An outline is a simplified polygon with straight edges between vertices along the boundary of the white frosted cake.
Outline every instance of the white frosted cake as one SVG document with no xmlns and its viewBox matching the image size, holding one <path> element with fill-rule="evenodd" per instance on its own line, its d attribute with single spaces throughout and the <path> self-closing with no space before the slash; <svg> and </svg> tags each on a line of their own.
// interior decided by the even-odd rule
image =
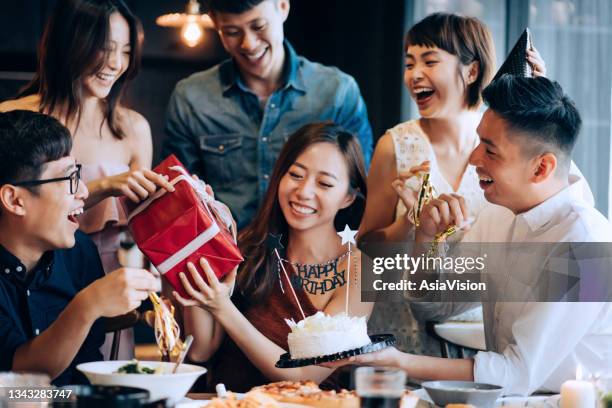
<svg viewBox="0 0 612 408">
<path fill-rule="evenodd" d="M 316 357 L 333 354 L 365 346 L 371 342 L 367 332 L 367 322 L 365 316 L 357 317 L 348 316 L 344 313 L 333 316 L 326 315 L 322 312 L 318 312 L 296 323 L 292 320 L 285 319 L 291 330 L 288 336 L 289 351 L 292 359 L 299 359 Z"/>
</svg>

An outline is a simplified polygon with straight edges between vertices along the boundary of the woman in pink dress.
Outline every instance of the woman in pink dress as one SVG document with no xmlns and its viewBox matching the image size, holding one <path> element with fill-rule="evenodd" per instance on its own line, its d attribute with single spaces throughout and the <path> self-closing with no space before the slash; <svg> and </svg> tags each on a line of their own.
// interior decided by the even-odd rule
<svg viewBox="0 0 612 408">
<path fill-rule="evenodd" d="M 57 117 L 73 134 L 73 154 L 82 165 L 82 176 L 90 191 L 85 213 L 80 218 L 81 229 L 89 234 L 97 244 L 106 274 L 120 267 L 118 256 L 120 229 L 126 225 L 126 217 L 116 197 L 125 196 L 136 202 L 145 199 L 161 186 L 173 190 L 166 180 L 149 170 L 152 160 L 152 142 L 149 124 L 144 117 L 122 105 L 121 100 L 127 82 L 135 76 L 139 68 L 143 37 L 141 25 L 122 0 L 60 0 L 47 24 L 39 46 L 39 60 L 37 74 L 22 92 L 20 98 L 0 103 L 0 111 L 23 109 L 42 112 Z M 132 331 L 123 334 L 118 358 L 127 359 L 134 356 Z M 102 349 L 105 358 L 109 358 L 111 333 Z"/>
</svg>

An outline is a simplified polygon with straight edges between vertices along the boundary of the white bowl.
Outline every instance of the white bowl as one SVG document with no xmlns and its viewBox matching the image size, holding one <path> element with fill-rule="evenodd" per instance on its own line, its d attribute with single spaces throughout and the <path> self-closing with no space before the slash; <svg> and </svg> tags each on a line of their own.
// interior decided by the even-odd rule
<svg viewBox="0 0 612 408">
<path fill-rule="evenodd" d="M 449 404 L 470 404 L 477 407 L 486 408 L 493 407 L 495 402 L 502 392 L 503 388 L 497 385 L 464 381 L 428 381 L 421 384 L 433 401 L 438 406 L 445 406 Z"/>
<path fill-rule="evenodd" d="M 175 363 L 151 361 L 140 361 L 141 366 L 154 369 L 162 366 L 163 374 L 133 374 L 115 373 L 120 367 L 131 362 L 132 361 L 99 361 L 79 364 L 76 368 L 85 374 L 89 381 L 95 385 L 114 385 L 135 387 L 148 390 L 150 394 L 150 402 L 164 398 L 168 398 L 168 405 L 172 406 L 184 397 L 196 380 L 207 371 L 204 367 L 188 364 L 181 364 L 176 374 L 171 373 Z"/>
</svg>

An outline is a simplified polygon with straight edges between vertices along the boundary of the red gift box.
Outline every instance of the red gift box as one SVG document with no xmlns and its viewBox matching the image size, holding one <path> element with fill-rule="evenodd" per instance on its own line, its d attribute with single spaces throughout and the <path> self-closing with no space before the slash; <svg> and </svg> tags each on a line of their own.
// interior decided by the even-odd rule
<svg viewBox="0 0 612 408">
<path fill-rule="evenodd" d="M 207 280 L 199 265 L 199 258 L 205 257 L 219 280 L 233 270 L 243 259 L 231 231 L 232 218 L 227 207 L 215 200 L 206 192 L 204 183 L 192 179 L 178 159 L 172 154 L 152 170 L 157 173 L 168 176 L 170 183 L 174 185 L 175 191 L 171 193 L 162 188 L 136 207 L 124 199 L 128 215 L 128 227 L 137 245 L 178 293 L 183 297 L 190 298 L 185 291 L 179 277 L 179 272 L 186 272 L 186 276 L 195 288 L 194 282 L 186 267 L 187 262 L 194 263 L 203 278 Z"/>
</svg>

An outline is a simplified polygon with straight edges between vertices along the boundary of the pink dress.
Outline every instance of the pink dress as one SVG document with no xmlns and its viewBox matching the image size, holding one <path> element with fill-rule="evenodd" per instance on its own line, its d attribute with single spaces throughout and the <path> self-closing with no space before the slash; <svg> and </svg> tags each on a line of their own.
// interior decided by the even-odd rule
<svg viewBox="0 0 612 408">
<path fill-rule="evenodd" d="M 127 224 L 127 217 L 117 198 L 111 197 L 103 200 L 94 206 L 85 211 L 79 219 L 80 229 L 91 237 L 98 249 L 105 273 L 113 271 L 121 267 L 118 258 L 118 251 L 120 247 L 120 233 Z M 123 173 L 129 170 L 129 166 L 121 163 L 99 163 L 95 164 L 82 164 L 82 178 L 85 183 L 105 177 Z M 134 358 L 134 334 L 132 328 L 121 331 L 121 336 L 118 360 L 128 360 Z M 113 333 L 107 333 L 105 342 L 101 349 L 104 359 L 109 360 Z"/>
</svg>

